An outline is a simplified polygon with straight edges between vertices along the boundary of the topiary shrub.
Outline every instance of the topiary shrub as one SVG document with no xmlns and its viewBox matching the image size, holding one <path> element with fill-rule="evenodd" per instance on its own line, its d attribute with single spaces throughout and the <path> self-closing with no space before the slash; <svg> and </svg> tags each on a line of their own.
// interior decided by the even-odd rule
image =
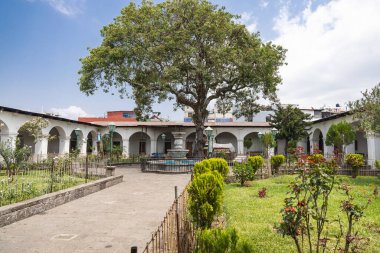
<svg viewBox="0 0 380 253">
<path fill-rule="evenodd" d="M 209 162 L 207 160 L 203 160 L 203 161 L 195 163 L 194 165 L 194 169 L 193 172 L 194 176 L 208 172 L 212 171 L 211 170 L 211 167 Z"/>
<path fill-rule="evenodd" d="M 364 158 L 365 157 L 361 154 L 347 154 L 345 157 L 345 161 L 348 166 L 351 167 L 352 171 L 352 178 L 356 178 L 358 175 L 359 169 L 365 165 Z"/>
<path fill-rule="evenodd" d="M 198 232 L 196 238 L 196 244 L 194 252 L 197 253 L 244 253 L 253 252 L 252 246 L 246 241 L 240 241 L 237 231 L 234 228 L 230 229 L 223 229 L 218 228 L 214 229 L 208 229 Z"/>
<path fill-rule="evenodd" d="M 264 165 L 264 158 L 260 156 L 249 156 L 247 160 L 247 165 L 251 167 L 254 173 L 255 174 L 257 170 L 262 168 Z"/>
<path fill-rule="evenodd" d="M 209 162 L 211 170 L 216 170 L 224 177 L 222 178 L 226 178 L 229 172 L 229 168 L 228 164 L 226 160 L 222 158 L 211 158 L 206 160 L 204 160 Z"/>
<path fill-rule="evenodd" d="M 279 170 L 279 168 L 285 161 L 285 156 L 280 154 L 281 155 L 275 155 L 271 157 L 271 165 L 273 169 L 272 171 L 276 174 L 278 174 Z"/>
<path fill-rule="evenodd" d="M 202 174 L 197 174 L 194 178 L 190 185 L 188 190 L 189 196 L 189 212 L 195 225 L 202 229 L 210 228 L 213 221 L 216 215 L 220 214 L 223 200 L 223 195 L 224 185 L 223 178 L 218 171 L 209 171 Z"/>
</svg>

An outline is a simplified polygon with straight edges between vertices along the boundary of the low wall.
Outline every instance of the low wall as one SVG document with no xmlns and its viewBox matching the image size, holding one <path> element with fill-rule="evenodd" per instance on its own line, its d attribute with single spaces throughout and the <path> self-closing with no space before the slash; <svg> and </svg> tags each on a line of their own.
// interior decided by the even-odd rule
<svg viewBox="0 0 380 253">
<path fill-rule="evenodd" d="M 6 206 L 0 207 L 0 227 L 2 227 L 45 211 L 74 200 L 115 185 L 123 181 L 123 176 L 122 175 L 118 176 L 114 176 L 105 178 L 92 182 L 56 192 L 48 194 L 28 200 Z"/>
</svg>

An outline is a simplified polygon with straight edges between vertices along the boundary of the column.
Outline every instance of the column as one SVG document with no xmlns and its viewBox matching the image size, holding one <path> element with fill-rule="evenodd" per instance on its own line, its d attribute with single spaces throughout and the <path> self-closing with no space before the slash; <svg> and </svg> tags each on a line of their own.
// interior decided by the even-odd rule
<svg viewBox="0 0 380 253">
<path fill-rule="evenodd" d="M 33 160 L 37 161 L 49 158 L 47 157 L 48 145 L 48 138 L 46 137 L 38 140 L 37 141 L 35 144 L 35 152 L 33 156 Z"/>
<path fill-rule="evenodd" d="M 87 140 L 84 138 L 78 140 L 81 142 L 79 144 L 80 155 L 86 155 L 87 151 Z"/>
<path fill-rule="evenodd" d="M 157 151 L 157 141 L 155 138 L 154 140 L 152 139 L 149 141 L 151 142 L 150 153 L 149 155 L 149 153 L 146 155 L 150 156 L 152 153 L 156 153 Z"/>
<path fill-rule="evenodd" d="M 61 137 L 60 135 L 59 140 L 59 153 L 60 155 L 69 154 L 70 144 L 70 138 L 71 140 L 70 136 L 63 136 Z"/>
<path fill-rule="evenodd" d="M 374 163 L 375 165 L 375 160 L 380 160 L 380 137 L 374 136 L 376 135 L 372 133 L 368 133 L 370 134 L 367 134 L 367 141 L 368 159 L 368 164 L 369 166 L 370 164 L 371 168 L 375 168 Z"/>
<path fill-rule="evenodd" d="M 244 154 L 244 143 L 243 139 L 239 139 L 237 144 L 238 144 L 237 150 L 238 149 L 237 151 L 236 151 L 238 155 L 243 154 Z"/>
<path fill-rule="evenodd" d="M 123 146 L 123 155 L 127 155 L 125 156 L 129 157 L 129 139 L 124 139 L 122 140 Z"/>
<path fill-rule="evenodd" d="M 94 139 L 92 141 L 92 153 L 93 155 L 97 155 L 98 153 L 97 141 L 98 140 Z"/>
</svg>

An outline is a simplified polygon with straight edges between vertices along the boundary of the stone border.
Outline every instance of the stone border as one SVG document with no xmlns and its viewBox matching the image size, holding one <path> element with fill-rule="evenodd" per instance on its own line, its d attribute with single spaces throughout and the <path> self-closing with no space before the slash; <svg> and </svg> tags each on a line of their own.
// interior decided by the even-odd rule
<svg viewBox="0 0 380 253">
<path fill-rule="evenodd" d="M 17 203 L 1 207 L 0 208 L 0 227 L 6 226 L 15 222 L 45 211 L 74 200 L 96 192 L 112 186 L 122 182 L 123 180 L 123 175 L 119 175 L 105 178 L 92 182 L 56 192 L 51 193 Z"/>
</svg>

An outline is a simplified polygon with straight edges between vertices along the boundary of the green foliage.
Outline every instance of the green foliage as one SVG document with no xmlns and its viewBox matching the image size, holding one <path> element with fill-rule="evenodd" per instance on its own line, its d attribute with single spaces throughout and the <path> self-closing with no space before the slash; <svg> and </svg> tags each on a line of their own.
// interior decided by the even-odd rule
<svg viewBox="0 0 380 253">
<path fill-rule="evenodd" d="M 196 163 L 194 166 L 194 175 L 202 174 L 209 171 L 213 171 L 215 170 L 219 172 L 223 177 L 224 178 L 228 175 L 229 169 L 229 168 L 228 164 L 226 160 L 222 158 L 208 158 L 210 159 L 205 159 L 200 162 Z"/>
<path fill-rule="evenodd" d="M 251 166 L 255 174 L 257 170 L 262 168 L 264 165 L 264 161 L 265 161 L 263 157 L 259 156 L 249 156 L 247 160 L 247 164 L 250 168 Z"/>
<path fill-rule="evenodd" d="M 359 125 L 360 123 L 360 128 L 367 132 L 372 132 L 380 133 L 380 83 L 373 88 L 362 93 L 363 97 L 360 99 L 349 103 L 350 110 L 353 112 L 354 119 L 358 119 Z"/>
<path fill-rule="evenodd" d="M 255 175 L 255 172 L 251 166 L 249 166 L 245 163 L 235 163 L 235 165 L 233 168 L 233 173 L 236 179 L 240 181 L 241 186 L 243 186 L 245 182 L 249 180 L 253 180 Z"/>
<path fill-rule="evenodd" d="M 253 143 L 252 138 L 244 138 L 243 146 L 244 144 L 244 146 L 247 150 L 251 147 Z"/>
<path fill-rule="evenodd" d="M 224 183 L 222 177 L 218 171 L 210 171 L 202 174 L 196 175 L 190 185 L 188 190 L 189 196 L 189 212 L 195 225 L 202 229 L 210 228 L 213 221 L 216 216 L 221 213 L 222 207 L 223 197 Z"/>
<path fill-rule="evenodd" d="M 275 173 L 277 174 L 280 166 L 283 164 L 284 164 L 285 160 L 285 156 L 280 154 L 278 155 L 276 155 L 272 156 L 270 162 L 271 160 L 271 165 Z"/>
<path fill-rule="evenodd" d="M 312 116 L 308 114 L 303 113 L 300 109 L 291 105 L 284 106 L 278 105 L 269 121 L 272 127 L 276 128 L 278 130 L 277 137 L 285 139 L 286 143 L 285 142 L 285 147 L 286 153 L 288 150 L 288 142 L 292 140 L 296 142 L 299 140 L 308 136 L 308 132 L 311 128 L 311 121 Z"/>
<path fill-rule="evenodd" d="M 202 231 L 198 231 L 196 238 L 196 246 L 194 252 L 197 253 L 247 253 L 254 252 L 251 245 L 246 241 L 240 240 L 237 231 L 233 228 L 223 229 L 217 228 L 212 229 L 207 229 Z"/>
<path fill-rule="evenodd" d="M 380 169 L 380 161 L 378 160 L 376 160 L 375 163 L 375 167 L 378 169 Z"/>
<path fill-rule="evenodd" d="M 18 170 L 24 168 L 27 164 L 27 162 L 31 154 L 32 149 L 28 146 L 20 147 L 18 138 L 17 140 L 16 138 L 16 145 L 14 148 L 12 145 L 12 141 L 10 138 L 8 141 L 0 142 L 0 156 L 3 160 L 6 166 L 8 177 L 13 181 L 15 176 L 17 176 L 17 174 Z"/>
<path fill-rule="evenodd" d="M 332 124 L 329 129 L 326 136 L 326 145 L 330 146 L 334 146 L 334 145 L 339 147 L 343 145 L 348 145 L 352 143 L 355 139 L 356 137 L 356 133 L 353 128 L 351 124 L 345 121 L 342 121 L 336 124 Z"/>
<path fill-rule="evenodd" d="M 33 117 L 31 120 L 27 121 L 20 127 L 18 132 L 20 133 L 23 132 L 27 133 L 34 137 L 34 141 L 36 142 L 41 139 L 49 137 L 49 135 L 45 135 L 42 133 L 42 129 L 47 127 L 49 125 L 49 121 L 48 120 L 41 117 Z"/>
<path fill-rule="evenodd" d="M 207 159 L 210 164 L 210 167 L 213 172 L 215 170 L 218 171 L 225 179 L 229 172 L 229 168 L 228 164 L 226 160 L 222 158 L 209 158 L 211 159 Z"/>
<path fill-rule="evenodd" d="M 201 155 L 204 143 L 202 133 L 208 113 L 207 107 L 212 101 L 223 100 L 225 105 L 233 103 L 239 110 L 235 111 L 236 116 L 250 115 L 259 108 L 258 101 L 261 96 L 272 101 L 276 100 L 276 89 L 281 80 L 278 69 L 284 64 L 285 50 L 271 42 L 265 43 L 260 40 L 259 33 L 250 33 L 245 26 L 236 21 L 240 17 L 229 13 L 224 9 L 203 0 L 188 0 L 180 1 L 168 0 L 155 5 L 152 1 L 145 1 L 139 6 L 132 2 L 121 11 L 121 16 L 116 17 L 113 23 L 102 29 L 103 42 L 100 46 L 89 51 L 89 55 L 81 60 L 82 66 L 80 70 L 80 90 L 88 95 L 94 94 L 96 90 L 101 89 L 105 92 L 115 91 L 121 95 L 134 99 L 137 106 L 135 112 L 139 119 L 146 119 L 148 114 L 153 113 L 152 105 L 157 102 L 162 102 L 168 99 L 176 99 L 175 108 L 187 106 L 194 110 L 193 121 L 197 127 L 196 142 L 196 155 Z M 127 84 L 131 86 L 132 92 L 127 88 Z"/>
<path fill-rule="evenodd" d="M 298 177 L 289 186 L 291 190 L 290 195 L 284 200 L 285 204 L 283 209 L 281 209 L 282 219 L 277 227 L 278 232 L 284 236 L 290 236 L 293 240 L 299 253 L 306 251 L 313 252 L 313 247 L 318 252 L 325 247 L 322 237 L 324 230 L 328 225 L 327 215 L 329 204 L 329 197 L 337 183 L 336 175 L 334 169 L 329 167 L 326 163 L 320 162 L 320 158 L 316 155 L 310 160 L 315 160 L 318 162 L 313 164 L 309 169 L 300 170 Z M 303 243 L 304 235 L 307 239 L 307 243 Z"/>
<path fill-rule="evenodd" d="M 347 154 L 345 157 L 345 161 L 348 166 L 352 168 L 352 177 L 355 178 L 358 174 L 359 169 L 365 165 L 364 156 L 361 154 Z"/>
<path fill-rule="evenodd" d="M 307 157 L 307 163 L 310 168 L 317 168 L 325 165 L 326 160 L 322 154 L 312 154 Z"/>
</svg>

